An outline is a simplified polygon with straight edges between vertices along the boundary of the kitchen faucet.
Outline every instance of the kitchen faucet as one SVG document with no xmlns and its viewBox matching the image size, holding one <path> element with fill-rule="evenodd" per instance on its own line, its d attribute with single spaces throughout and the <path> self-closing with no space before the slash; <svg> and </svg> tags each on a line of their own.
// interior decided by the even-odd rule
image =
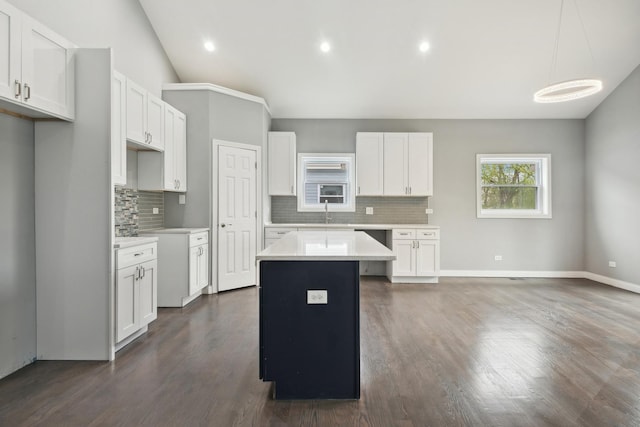
<svg viewBox="0 0 640 427">
<path fill-rule="evenodd" d="M 328 216 L 328 200 L 325 199 L 325 204 L 324 202 L 325 208 L 325 224 L 328 224 L 329 222 L 332 218 Z"/>
</svg>

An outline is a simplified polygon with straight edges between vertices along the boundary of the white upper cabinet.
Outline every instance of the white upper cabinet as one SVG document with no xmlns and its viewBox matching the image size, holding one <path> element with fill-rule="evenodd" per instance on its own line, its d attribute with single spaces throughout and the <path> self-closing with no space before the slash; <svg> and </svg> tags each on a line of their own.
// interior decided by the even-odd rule
<svg viewBox="0 0 640 427">
<path fill-rule="evenodd" d="M 163 104 L 164 118 L 163 122 L 164 148 L 164 152 L 150 151 L 139 151 L 138 156 L 138 189 L 153 191 L 170 191 L 187 192 L 186 171 L 186 115 L 168 104 Z"/>
<path fill-rule="evenodd" d="M 269 195 L 273 195 L 296 196 L 296 136 L 294 132 L 269 132 L 268 137 L 268 181 Z"/>
<path fill-rule="evenodd" d="M 151 149 L 162 151 L 164 147 L 164 102 L 158 98 L 148 93 L 145 89 L 128 79 L 127 81 L 126 104 L 127 108 L 127 140 L 136 143 L 147 146 Z"/>
<path fill-rule="evenodd" d="M 432 133 L 384 133 L 384 195 L 393 196 L 431 196 L 433 192 L 433 182 Z"/>
<path fill-rule="evenodd" d="M 126 185 L 127 171 L 126 154 L 126 77 L 114 71 L 112 85 L 111 114 L 111 137 L 112 159 L 112 171 L 113 183 L 116 185 Z"/>
<path fill-rule="evenodd" d="M 409 195 L 408 186 L 408 133 L 384 133 L 384 195 L 391 196 L 400 196 Z"/>
<path fill-rule="evenodd" d="M 52 116 L 70 120 L 74 120 L 74 51 L 75 45 L 4 1 L 0 1 L 0 98 L 17 106 L 16 111 L 37 117 Z"/>
<path fill-rule="evenodd" d="M 383 147 L 383 133 L 362 132 L 358 132 L 356 136 L 356 167 L 357 181 L 356 196 L 379 196 L 383 195 L 383 181 L 384 171 L 383 156 L 384 152 Z"/>
</svg>

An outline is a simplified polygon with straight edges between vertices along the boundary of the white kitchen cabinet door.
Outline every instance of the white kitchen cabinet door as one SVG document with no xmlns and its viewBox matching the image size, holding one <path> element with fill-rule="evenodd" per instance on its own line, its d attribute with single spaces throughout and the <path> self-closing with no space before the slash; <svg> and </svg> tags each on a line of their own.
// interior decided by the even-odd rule
<svg viewBox="0 0 640 427">
<path fill-rule="evenodd" d="M 114 71 L 112 85 L 111 112 L 111 120 L 112 176 L 114 185 L 126 185 L 127 172 L 126 151 L 126 78 L 120 74 Z"/>
<path fill-rule="evenodd" d="M 153 259 L 139 265 L 140 270 L 138 283 L 139 289 L 138 304 L 137 304 L 139 311 L 139 327 L 142 327 L 157 319 L 157 259 Z"/>
<path fill-rule="evenodd" d="M 384 138 L 382 133 L 362 132 L 358 132 L 356 136 L 356 152 L 357 196 L 376 196 L 383 195 L 384 183 L 383 179 L 384 173 L 384 163 L 383 159 L 384 149 L 383 144 Z"/>
<path fill-rule="evenodd" d="M 137 306 L 139 289 L 137 284 L 138 266 L 136 265 L 117 270 L 117 275 L 115 295 L 116 302 L 115 306 L 116 312 L 115 326 L 116 330 L 116 343 L 121 341 L 139 329 L 139 311 Z"/>
<path fill-rule="evenodd" d="M 296 135 L 292 132 L 269 132 L 268 137 L 268 181 L 269 195 L 296 196 Z"/>
<path fill-rule="evenodd" d="M 384 158 L 383 162 L 384 166 L 383 187 L 384 196 L 403 196 L 408 195 L 408 177 L 407 173 L 408 167 L 408 133 L 384 133 Z"/>
<path fill-rule="evenodd" d="M 197 286 L 199 290 L 209 285 L 209 254 L 208 245 L 200 245 L 201 253 L 198 259 L 198 275 Z"/>
<path fill-rule="evenodd" d="M 146 145 L 148 144 L 148 139 L 146 126 L 147 106 L 146 96 L 147 92 L 145 89 L 128 79 L 127 81 L 126 104 L 126 135 L 128 140 Z"/>
<path fill-rule="evenodd" d="M 175 191 L 177 188 L 176 165 L 175 158 L 175 127 L 177 110 L 170 106 L 166 106 L 165 110 L 164 127 L 164 142 L 163 165 L 163 182 L 162 189 L 168 191 Z"/>
<path fill-rule="evenodd" d="M 396 260 L 392 261 L 393 276 L 415 276 L 415 269 L 414 240 L 393 240 L 393 250 Z"/>
<path fill-rule="evenodd" d="M 23 14 L 22 23 L 22 66 L 23 102 L 37 108 L 70 119 L 74 118 L 74 76 L 73 53 L 74 45 L 38 22 Z"/>
<path fill-rule="evenodd" d="M 439 276 L 439 240 L 416 240 L 416 267 L 415 276 Z"/>
<path fill-rule="evenodd" d="M 431 196 L 433 193 L 433 186 L 432 182 L 433 172 L 432 141 L 432 133 L 408 133 L 408 183 L 410 196 Z"/>
<path fill-rule="evenodd" d="M 189 247 L 189 262 L 188 283 L 189 281 L 188 290 L 188 295 L 192 295 L 199 290 L 198 285 L 199 260 L 200 252 L 201 251 L 200 246 Z"/>
<path fill-rule="evenodd" d="M 174 132 L 174 151 L 175 171 L 175 175 L 177 182 L 177 190 L 181 192 L 187 192 L 187 161 L 186 120 L 186 115 L 178 111 L 175 117 Z"/>
<path fill-rule="evenodd" d="M 156 97 L 149 93 L 147 93 L 146 98 L 147 99 L 146 118 L 146 127 L 149 139 L 148 144 L 154 149 L 161 151 L 164 149 L 164 116 L 165 104 L 161 99 Z"/>
<path fill-rule="evenodd" d="M 6 98 L 12 100 L 21 101 L 21 96 L 17 94 L 20 92 L 22 87 L 21 82 L 21 18 L 22 14 L 19 10 L 7 3 L 0 3 L 0 97 Z"/>
</svg>

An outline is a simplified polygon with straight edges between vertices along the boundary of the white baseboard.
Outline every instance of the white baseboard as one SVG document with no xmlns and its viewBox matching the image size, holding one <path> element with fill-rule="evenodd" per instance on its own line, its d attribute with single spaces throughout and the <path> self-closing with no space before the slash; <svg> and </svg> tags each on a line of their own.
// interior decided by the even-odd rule
<svg viewBox="0 0 640 427">
<path fill-rule="evenodd" d="M 522 271 L 492 270 L 440 270 L 440 277 L 506 277 L 529 278 L 585 278 L 585 272 L 581 271 Z"/>
<path fill-rule="evenodd" d="M 498 277 L 503 278 L 507 277 L 526 278 L 583 278 L 591 280 L 611 286 L 640 294 L 640 285 L 584 271 L 516 271 L 494 270 L 440 270 L 440 277 Z"/>
<path fill-rule="evenodd" d="M 593 273 L 588 272 L 584 272 L 584 278 L 595 281 L 612 286 L 618 288 L 630 291 L 636 293 L 640 293 L 640 285 L 600 275 Z"/>
</svg>

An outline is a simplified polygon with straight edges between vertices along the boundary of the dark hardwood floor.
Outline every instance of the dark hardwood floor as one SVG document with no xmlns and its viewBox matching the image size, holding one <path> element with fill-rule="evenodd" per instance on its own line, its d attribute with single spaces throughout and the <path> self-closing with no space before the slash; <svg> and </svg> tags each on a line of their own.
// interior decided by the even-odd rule
<svg viewBox="0 0 640 427">
<path fill-rule="evenodd" d="M 161 309 L 148 334 L 121 351 L 114 362 L 38 362 L 0 380 L 0 426 L 89 426 L 250 426 L 254 425 L 305 426 L 640 426 L 640 295 L 579 279 L 480 279 L 444 278 L 436 285 L 391 285 L 380 278 L 364 278 L 361 283 L 361 399 L 357 401 L 272 401 L 269 384 L 258 380 L 258 311 L 257 288 L 250 288 L 204 297 L 183 309 Z"/>
</svg>

